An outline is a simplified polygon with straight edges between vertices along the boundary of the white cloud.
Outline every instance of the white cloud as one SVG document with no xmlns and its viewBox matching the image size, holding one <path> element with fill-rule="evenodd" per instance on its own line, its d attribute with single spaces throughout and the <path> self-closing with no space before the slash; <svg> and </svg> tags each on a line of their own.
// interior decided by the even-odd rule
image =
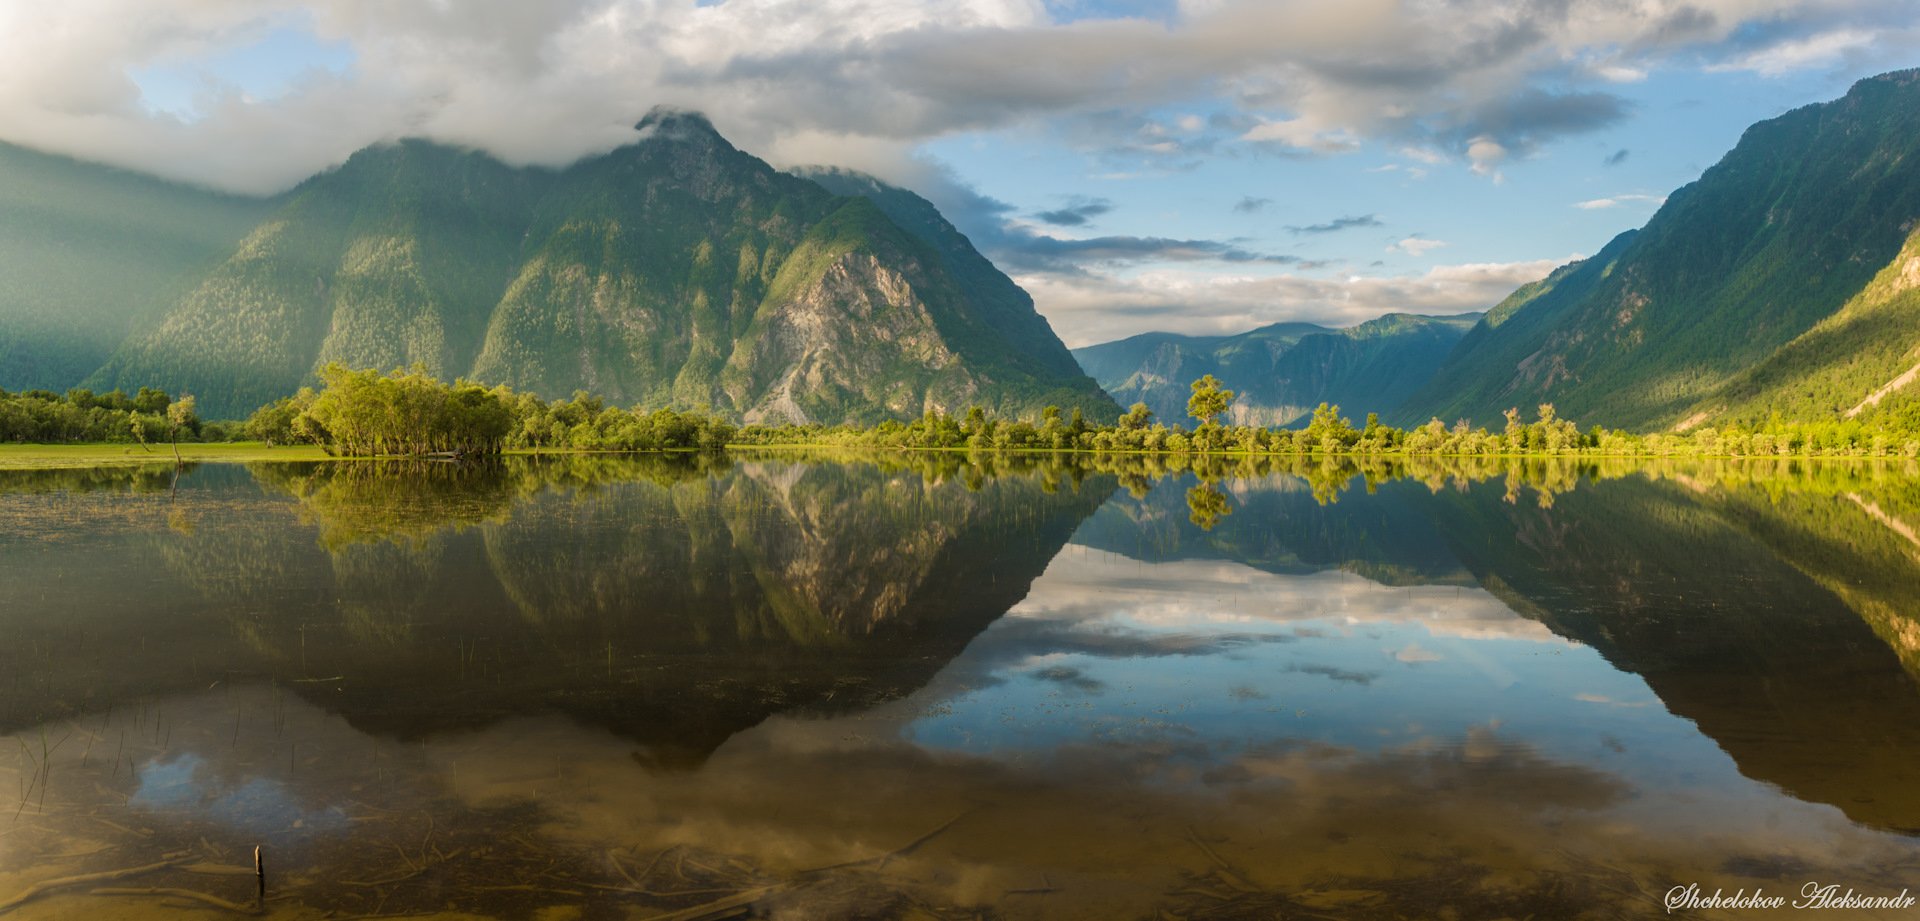
<svg viewBox="0 0 1920 921">
<path fill-rule="evenodd" d="M 1608 82 L 1625 84 L 1642 82 L 1648 78 L 1648 71 L 1643 68 L 1614 64 L 1605 65 L 1595 68 L 1595 74 Z"/>
<path fill-rule="evenodd" d="M 1574 694 L 1574 699 L 1581 702 L 1593 703 L 1625 708 L 1640 708 L 1652 705 L 1654 701 L 1650 700 L 1626 701 L 1620 701 L 1606 695 L 1588 692 Z"/>
<path fill-rule="evenodd" d="M 1494 177 L 1497 181 L 1500 177 L 1498 166 L 1508 158 L 1509 151 L 1503 144 L 1489 136 L 1480 136 L 1469 142 L 1466 153 L 1474 173 Z"/>
<path fill-rule="evenodd" d="M 1041 312 L 1070 346 L 1078 347 L 1155 330 L 1200 334 L 1232 333 L 1275 322 L 1298 320 L 1346 326 L 1392 312 L 1444 315 L 1486 310 L 1523 284 L 1536 280 L 1579 255 L 1562 258 L 1508 263 L 1476 263 L 1436 266 L 1420 274 L 1323 278 L 1286 273 L 1268 276 L 1216 275 L 1184 270 L 1154 271 L 1122 278 L 1105 275 L 1019 275 L 1015 280 L 1032 293 Z"/>
<path fill-rule="evenodd" d="M 1727 61 L 1708 66 L 1709 72 L 1750 71 L 1764 76 L 1775 77 L 1798 71 L 1837 63 L 1849 55 L 1871 47 L 1876 41 L 1876 33 L 1861 29 L 1839 29 L 1786 41 L 1744 54 Z"/>
<path fill-rule="evenodd" d="M 1625 194 L 1576 202 L 1573 207 L 1584 210 L 1599 210 L 1615 208 L 1627 203 L 1651 203 L 1656 207 L 1665 203 L 1665 196 L 1642 194 Z"/>
<path fill-rule="evenodd" d="M 1053 559 L 1028 596 L 1006 615 L 1011 619 L 1064 621 L 1096 626 L 1119 622 L 1161 633 L 1204 635 L 1232 628 L 1287 625 L 1307 621 L 1334 621 L 1348 628 L 1369 625 L 1416 625 L 1438 640 L 1497 640 L 1539 643 L 1571 648 L 1578 644 L 1560 637 L 1540 623 L 1520 616 L 1496 597 L 1480 589 L 1443 585 L 1384 586 L 1358 575 L 1333 569 L 1307 574 L 1271 574 L 1233 561 L 1181 560 L 1150 563 L 1151 579 L 1138 578 L 1143 563 L 1105 550 L 1077 546 Z M 1239 491 L 1300 489 L 1300 481 L 1281 473 L 1262 481 L 1237 481 Z M 1258 600 L 1229 609 L 1207 602 L 1225 596 Z M 1411 661 L 1436 661 L 1441 657 L 1411 642 Z"/>
<path fill-rule="evenodd" d="M 1449 246 L 1447 242 L 1415 236 L 1411 236 L 1403 239 L 1387 248 L 1387 252 L 1398 252 L 1419 258 L 1432 250 Z"/>
<path fill-rule="evenodd" d="M 1342 153 L 1364 139 L 1384 139 L 1423 163 L 1465 158 L 1476 171 L 1497 176 L 1499 163 L 1553 138 L 1612 124 L 1625 111 L 1618 99 L 1567 82 L 1622 80 L 1674 58 L 1774 74 L 1862 51 L 1889 22 L 1911 22 L 1908 0 L 1715 0 L 1704 14 L 1670 0 L 1567 0 L 1561 3 L 1353 0 L 1336 5 L 1239 0 L 1187 3 L 1166 23 L 1140 18 L 1053 23 L 1040 0 L 736 0 L 704 5 L 694 0 L 479 0 L 397 3 L 386 0 L 66 0 L 0 4 L 0 138 L 220 186 L 254 191 L 283 187 L 373 141 L 410 134 L 481 147 L 516 162 L 560 163 L 630 140 L 632 123 L 655 103 L 701 109 L 744 149 L 847 163 L 875 143 L 903 148 L 953 132 L 1062 122 L 1098 113 L 1123 113 L 1096 126 L 1137 156 L 1195 156 L 1193 140 L 1215 131 L 1313 154 Z M 245 85 L 207 81 L 188 118 L 152 107 L 131 75 L 156 66 L 185 71 L 289 29 L 348 49 L 348 66 L 302 74 L 256 99 Z M 1198 119 L 1175 117 L 1176 138 L 1139 141 L 1141 113 L 1198 101 L 1227 116 L 1226 126 L 1196 131 Z M 1754 49 L 1741 29 L 1759 24 L 1784 38 Z"/>
<path fill-rule="evenodd" d="M 1344 128 L 1327 126 L 1305 119 L 1296 118 L 1278 121 L 1263 121 L 1242 135 L 1242 140 L 1259 143 L 1275 143 L 1298 150 L 1316 153 L 1342 153 L 1357 150 L 1360 145 L 1359 138 Z"/>
</svg>

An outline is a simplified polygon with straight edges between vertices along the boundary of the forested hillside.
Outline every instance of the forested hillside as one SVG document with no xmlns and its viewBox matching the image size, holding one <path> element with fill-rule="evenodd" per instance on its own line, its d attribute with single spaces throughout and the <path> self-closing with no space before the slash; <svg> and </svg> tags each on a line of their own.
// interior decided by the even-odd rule
<svg viewBox="0 0 1920 921">
<path fill-rule="evenodd" d="M 1920 229 L 1915 230 L 1899 254 L 1858 294 L 1838 311 L 1718 391 L 1702 411 L 1702 420 L 1762 425 L 1773 419 L 1858 419 L 1906 432 L 1920 431 L 1920 389 L 1912 386 L 1920 376 Z"/>
<path fill-rule="evenodd" d="M 1901 358 L 1920 341 L 1920 330 L 1895 320 L 1909 285 L 1901 253 L 1920 216 L 1920 71 L 1900 71 L 1861 81 L 1838 101 L 1804 107 L 1750 127 L 1736 147 L 1693 183 L 1675 192 L 1642 230 L 1618 237 L 1597 255 L 1517 293 L 1470 334 L 1429 385 L 1394 414 L 1404 422 L 1432 415 L 1489 423 L 1507 408 L 1553 402 L 1564 415 L 1632 428 L 1654 429 L 1779 411 L 1809 422 L 1849 408 L 1898 377 Z"/>
</svg>

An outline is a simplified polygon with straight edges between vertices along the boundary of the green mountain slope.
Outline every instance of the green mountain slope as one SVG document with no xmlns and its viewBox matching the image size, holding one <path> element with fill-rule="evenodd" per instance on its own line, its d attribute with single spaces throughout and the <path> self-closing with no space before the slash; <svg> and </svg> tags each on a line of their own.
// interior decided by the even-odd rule
<svg viewBox="0 0 1920 921">
<path fill-rule="evenodd" d="M 225 256 L 271 206 L 267 201 L 229 196 L 0 143 L 0 388 L 16 390 L 38 387 L 61 391 L 77 385 L 103 363 L 133 328 L 157 314 L 192 285 L 194 279 Z"/>
<path fill-rule="evenodd" d="M 1204 337 L 1151 333 L 1075 350 L 1074 358 L 1121 403 L 1145 402 L 1164 422 L 1185 421 L 1191 381 L 1210 373 L 1238 393 L 1230 414 L 1241 424 L 1287 425 L 1303 419 L 1323 400 L 1357 413 L 1397 406 L 1424 384 L 1481 316 L 1477 314 L 1443 317 L 1390 314 L 1347 329 L 1336 330 L 1305 323 L 1276 324 L 1233 336 Z"/>
<path fill-rule="evenodd" d="M 904 230 L 871 200 L 838 196 L 808 179 L 782 173 L 730 145 L 699 115 L 657 109 L 638 125 L 642 140 L 558 172 L 509 167 L 485 155 L 414 140 L 374 147 L 296 188 L 217 265 L 132 336 L 88 380 L 95 387 L 154 385 L 195 393 L 209 416 L 237 416 L 311 381 L 329 360 L 360 366 L 420 365 L 443 378 L 463 376 L 559 398 L 583 389 L 621 405 L 699 407 L 754 421 L 870 422 L 980 404 L 1003 414 L 1035 414 L 1049 402 L 1110 418 L 1118 409 L 1076 366 L 1025 295 L 922 201 L 889 189 L 919 231 Z"/>
<path fill-rule="evenodd" d="M 364 149 L 339 168 L 306 181 L 155 326 L 133 337 L 89 381 L 96 389 L 162 383 L 175 391 L 195 392 L 205 413 L 234 417 L 293 391 L 329 360 L 382 368 L 417 364 L 448 378 L 470 369 L 484 326 L 513 265 L 530 194 L 542 174 L 514 170 L 480 154 L 412 141 Z"/>
<path fill-rule="evenodd" d="M 1697 181 L 1675 192 L 1642 230 L 1616 239 L 1600 255 L 1556 272 L 1556 278 L 1490 319 L 1465 340 L 1440 373 L 1396 415 L 1408 419 L 1434 415 L 1491 423 L 1508 407 L 1554 402 L 1563 416 L 1643 429 L 1705 419 L 1731 400 L 1748 406 L 1763 384 L 1741 383 L 1742 376 L 1840 310 L 1895 259 L 1920 213 L 1920 71 L 1903 71 L 1861 81 L 1841 100 L 1800 108 L 1749 128 L 1737 146 Z M 1795 364 L 1788 377 L 1811 370 Z M 1802 347 L 1797 361 L 1814 355 Z"/>
<path fill-rule="evenodd" d="M 1920 388 L 1911 386 L 1920 375 L 1920 230 L 1914 231 L 1902 249 L 1863 290 L 1836 312 L 1722 388 L 1702 411 L 1706 419 L 1762 424 L 1776 415 L 1785 419 L 1857 418 L 1888 421 L 1907 431 L 1920 426 Z"/>
<path fill-rule="evenodd" d="M 1465 336 L 1427 382 L 1387 415 L 1395 424 L 1416 425 L 1434 417 L 1449 421 L 1465 418 L 1490 426 L 1501 410 L 1489 410 L 1503 399 L 1514 398 L 1518 386 L 1488 373 L 1487 368 L 1516 368 L 1516 377 L 1538 382 L 1539 390 L 1549 392 L 1566 381 L 1568 373 L 1564 360 L 1545 354 L 1539 344 L 1568 320 L 1612 273 L 1622 252 L 1630 245 L 1636 232 L 1629 231 L 1616 237 L 1595 256 L 1560 267 L 1544 279 L 1523 286 L 1494 307 Z M 1513 401 L 1509 406 L 1531 405 Z"/>
<path fill-rule="evenodd" d="M 475 369 L 478 378 L 554 395 L 582 388 L 621 403 L 722 406 L 715 388 L 735 337 L 743 333 L 780 268 L 809 229 L 833 211 L 837 203 L 821 189 L 778 173 L 735 149 L 695 117 L 659 114 L 640 124 L 653 138 L 574 165 L 562 175 L 537 207 L 523 259 L 491 320 Z"/>
</svg>

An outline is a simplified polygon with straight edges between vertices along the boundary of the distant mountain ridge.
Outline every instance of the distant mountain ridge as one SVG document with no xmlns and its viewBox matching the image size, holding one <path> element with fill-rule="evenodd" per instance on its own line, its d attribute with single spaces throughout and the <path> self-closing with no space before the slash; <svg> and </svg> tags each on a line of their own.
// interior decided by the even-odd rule
<svg viewBox="0 0 1920 921">
<path fill-rule="evenodd" d="M 1702 423 L 1831 420 L 1848 416 L 1903 415 L 1920 424 L 1910 372 L 1920 367 L 1920 69 L 1862 79 L 1840 100 L 1803 107 L 1750 127 L 1733 149 L 1695 182 L 1674 192 L 1644 228 L 1619 235 L 1598 253 L 1517 291 L 1470 332 L 1429 384 L 1392 414 L 1393 421 L 1414 424 L 1433 416 L 1492 424 L 1506 408 L 1553 402 L 1562 417 L 1635 429 L 1691 428 Z"/>
<path fill-rule="evenodd" d="M 1191 381 L 1210 373 L 1237 392 L 1229 414 L 1237 424 L 1285 426 L 1303 421 L 1320 402 L 1331 402 L 1352 413 L 1397 406 L 1425 383 L 1482 315 L 1471 313 L 1453 316 L 1390 314 L 1341 330 L 1308 323 L 1279 323 L 1231 336 L 1193 336 L 1155 332 L 1074 350 L 1074 357 L 1121 405 L 1143 402 L 1165 423 L 1185 422 Z"/>
<path fill-rule="evenodd" d="M 81 331 L 84 347 L 56 337 L 22 338 L 14 349 L 68 356 L 0 386 L 160 388 L 195 393 L 208 416 L 237 416 L 298 388 L 329 360 L 373 368 L 418 365 L 443 378 L 464 376 L 558 398 L 581 389 L 622 405 L 708 408 L 746 421 L 871 422 L 978 404 L 1005 415 L 1035 414 L 1048 403 L 1109 419 L 1118 409 L 1078 367 L 1032 303 L 921 198 L 864 177 L 861 196 L 842 196 L 735 149 L 698 114 L 658 108 L 637 125 L 641 140 L 561 170 L 510 167 L 485 154 L 414 139 L 371 147 L 273 200 L 236 200 L 144 179 L 180 199 L 175 211 L 237 213 L 207 245 L 171 259 L 160 274 L 172 285 L 154 306 L 105 302 L 127 318 L 117 327 Z M 0 293 L 0 331 L 27 326 L 50 312 L 47 304 Z M 112 170 L 64 160 L 79 189 Z M 0 157 L 0 194 L 14 183 Z"/>
</svg>

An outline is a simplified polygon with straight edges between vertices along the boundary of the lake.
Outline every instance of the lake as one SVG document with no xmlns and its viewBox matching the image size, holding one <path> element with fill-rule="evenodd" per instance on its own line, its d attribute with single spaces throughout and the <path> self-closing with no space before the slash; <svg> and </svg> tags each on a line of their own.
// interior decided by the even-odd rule
<svg viewBox="0 0 1920 921">
<path fill-rule="evenodd" d="M 24 918 L 226 917 L 255 903 L 254 847 L 262 847 L 272 917 L 605 918 L 1636 918 L 1660 915 L 1675 888 L 1799 897 L 1808 882 L 1883 897 L 1920 885 L 1920 476 L 1909 464 L 1240 463 L 1179 470 L 1154 461 L 922 456 L 816 458 L 770 455 L 516 458 L 471 467 L 384 462 L 0 472 L 0 913 Z M 1674 917 L 1786 917 L 1785 910 L 1681 909 Z"/>
</svg>

